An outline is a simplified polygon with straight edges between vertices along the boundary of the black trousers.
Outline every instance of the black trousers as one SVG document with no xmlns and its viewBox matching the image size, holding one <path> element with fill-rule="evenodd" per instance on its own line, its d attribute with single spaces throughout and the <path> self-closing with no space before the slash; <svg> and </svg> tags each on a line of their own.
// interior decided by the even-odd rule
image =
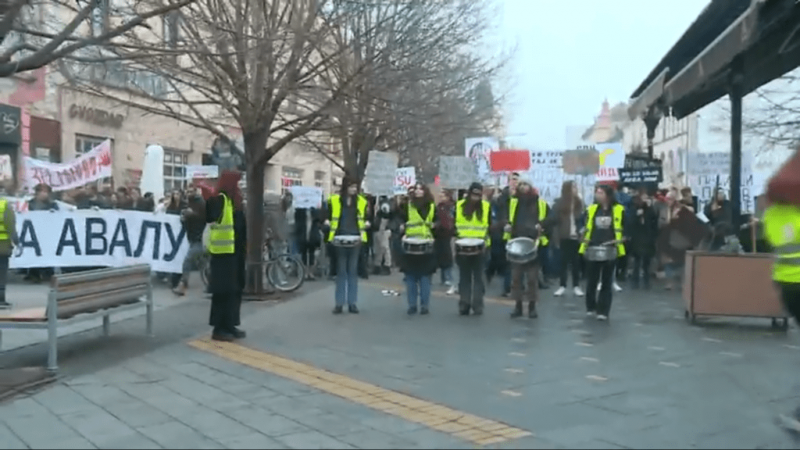
<svg viewBox="0 0 800 450">
<path fill-rule="evenodd" d="M 227 332 L 232 332 L 236 327 L 240 325 L 240 314 L 242 297 L 241 293 L 220 293 L 218 294 L 212 294 L 209 324 L 216 330 Z"/>
<path fill-rule="evenodd" d="M 315 252 L 318 246 L 312 245 L 305 241 L 298 242 L 298 252 L 301 259 L 304 264 L 308 267 L 312 267 L 315 262 Z"/>
<path fill-rule="evenodd" d="M 474 312 L 482 312 L 484 304 L 485 286 L 483 276 L 485 261 L 483 255 L 472 255 L 468 256 L 456 256 L 456 260 L 459 268 L 459 311 L 469 311 L 471 307 Z"/>
<path fill-rule="evenodd" d="M 797 323 L 800 323 L 800 283 L 779 283 L 781 291 L 782 299 L 784 306 Z"/>
<path fill-rule="evenodd" d="M 560 276 L 560 286 L 567 288 L 568 275 L 571 268 L 573 287 L 578 287 L 580 284 L 580 257 L 578 253 L 580 242 L 575 239 L 562 239 L 560 242 L 561 257 Z"/>
<path fill-rule="evenodd" d="M 587 284 L 585 296 L 587 312 L 595 312 L 599 315 L 609 316 L 612 302 L 612 293 L 613 277 L 616 265 L 616 261 L 606 261 L 604 262 L 586 261 L 587 280 Z M 599 293 L 599 299 L 597 289 L 598 283 L 602 283 L 601 289 Z"/>
<path fill-rule="evenodd" d="M 11 256 L 3 255 L 0 258 L 0 303 L 6 302 L 6 288 L 8 276 L 10 257 Z"/>
</svg>

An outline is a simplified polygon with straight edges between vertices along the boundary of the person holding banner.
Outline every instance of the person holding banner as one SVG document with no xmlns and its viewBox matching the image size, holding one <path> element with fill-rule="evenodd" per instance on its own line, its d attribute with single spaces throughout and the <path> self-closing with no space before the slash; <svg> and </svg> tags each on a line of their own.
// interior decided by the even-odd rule
<svg viewBox="0 0 800 450">
<path fill-rule="evenodd" d="M 326 226 L 330 226 L 329 239 L 334 245 L 336 254 L 336 280 L 335 303 L 333 314 L 341 314 L 346 303 L 351 314 L 358 314 L 359 310 L 357 306 L 358 290 L 358 266 L 361 247 L 367 240 L 366 230 L 370 224 L 367 220 L 367 199 L 358 193 L 358 181 L 345 176 L 342 182 L 340 194 L 331 196 L 329 202 L 329 217 L 325 222 Z"/>
<path fill-rule="evenodd" d="M 490 202 L 482 199 L 483 186 L 479 183 L 475 182 L 470 185 L 468 197 L 458 202 L 455 208 L 456 258 L 459 268 L 459 315 L 469 315 L 471 309 L 475 315 L 482 315 L 484 304 L 485 286 L 483 276 L 485 265 L 485 251 L 490 246 L 489 235 L 489 229 L 491 225 L 491 207 Z M 472 241 L 476 241 L 481 243 L 477 248 Z M 474 248 L 480 251 L 473 253 Z"/>
<path fill-rule="evenodd" d="M 433 255 L 434 241 L 434 235 L 433 230 L 437 221 L 435 202 L 430 190 L 424 184 L 418 183 L 412 187 L 407 209 L 399 211 L 402 221 L 399 232 L 404 233 L 403 243 L 404 249 L 402 260 L 402 270 L 405 275 L 406 289 L 408 305 L 408 314 L 412 315 L 418 312 L 423 315 L 428 315 L 431 290 L 431 279 L 437 268 L 438 264 L 437 258 Z"/>
<path fill-rule="evenodd" d="M 595 315 L 600 322 L 608 319 L 612 302 L 613 280 L 617 258 L 625 255 L 625 249 L 623 235 L 624 213 L 624 207 L 616 202 L 613 187 L 606 185 L 600 185 L 596 188 L 595 195 L 596 203 L 589 206 L 586 213 L 586 231 L 578 253 L 585 256 L 587 260 L 587 276 L 586 301 L 587 315 Z M 616 248 L 615 253 L 607 248 Z M 600 285 L 598 302 L 598 283 Z"/>
<path fill-rule="evenodd" d="M 217 195 L 210 197 L 206 204 L 206 221 L 210 226 L 208 250 L 211 256 L 210 263 L 209 291 L 212 295 L 209 324 L 213 327 L 212 339 L 228 342 L 246 337 L 246 333 L 238 328 L 240 324 L 240 309 L 245 280 L 246 234 L 246 225 L 244 213 L 242 209 L 242 196 L 237 184 L 241 176 L 239 172 L 223 172 L 218 180 Z"/>
</svg>

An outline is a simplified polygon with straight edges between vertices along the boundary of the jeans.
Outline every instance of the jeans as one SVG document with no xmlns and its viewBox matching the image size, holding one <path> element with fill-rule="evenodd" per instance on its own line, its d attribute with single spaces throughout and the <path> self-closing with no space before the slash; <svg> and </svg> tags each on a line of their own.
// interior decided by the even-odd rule
<svg viewBox="0 0 800 450">
<path fill-rule="evenodd" d="M 204 254 L 204 248 L 202 242 L 194 242 L 189 244 L 189 248 L 182 265 L 182 278 L 181 280 L 184 286 L 187 286 L 190 273 L 193 270 L 197 270 L 199 266 L 199 263 Z"/>
<path fill-rule="evenodd" d="M 586 311 L 595 312 L 600 315 L 608 316 L 610 311 L 612 300 L 612 287 L 615 269 L 615 261 L 586 261 L 587 276 L 586 299 Z M 597 289 L 598 283 L 601 283 L 601 289 L 599 293 L 599 300 Z"/>
<path fill-rule="evenodd" d="M 431 275 L 410 274 L 406 273 L 404 280 L 406 285 L 408 306 L 411 308 L 417 308 L 419 298 L 419 305 L 423 308 L 429 308 L 431 289 Z"/>
<path fill-rule="evenodd" d="M 650 270 L 652 259 L 652 257 L 648 255 L 643 256 L 635 255 L 630 255 L 633 259 L 633 264 L 632 281 L 634 286 L 638 286 L 641 278 L 643 280 L 645 288 L 650 286 Z"/>
<path fill-rule="evenodd" d="M 357 304 L 358 286 L 358 263 L 361 250 L 361 245 L 353 247 L 336 247 L 336 260 L 337 264 L 336 283 L 335 298 L 336 306 L 353 305 Z"/>
<path fill-rule="evenodd" d="M 448 267 L 446 268 L 441 268 L 440 271 L 440 275 L 441 283 L 444 284 L 448 282 L 452 283 L 453 279 L 453 276 L 452 267 Z"/>
</svg>

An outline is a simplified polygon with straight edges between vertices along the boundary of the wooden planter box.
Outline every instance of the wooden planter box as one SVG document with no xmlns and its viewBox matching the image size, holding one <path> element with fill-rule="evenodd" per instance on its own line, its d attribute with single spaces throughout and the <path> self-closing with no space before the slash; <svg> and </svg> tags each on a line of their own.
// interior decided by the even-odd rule
<svg viewBox="0 0 800 450">
<path fill-rule="evenodd" d="M 694 323 L 696 316 L 764 317 L 772 319 L 772 326 L 788 329 L 788 316 L 784 309 L 779 292 L 772 280 L 772 267 L 773 257 L 769 254 L 733 254 L 699 251 L 687 251 L 686 258 L 683 297 L 686 309 L 685 316 L 690 322 Z"/>
</svg>

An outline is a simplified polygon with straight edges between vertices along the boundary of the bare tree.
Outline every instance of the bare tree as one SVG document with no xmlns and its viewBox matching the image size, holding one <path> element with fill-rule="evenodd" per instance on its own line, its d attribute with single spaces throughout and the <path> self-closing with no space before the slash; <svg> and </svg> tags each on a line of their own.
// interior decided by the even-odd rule
<svg viewBox="0 0 800 450">
<path fill-rule="evenodd" d="M 106 55 L 90 58 L 76 54 L 81 50 L 102 47 L 109 48 L 127 38 L 139 28 L 147 27 L 149 20 L 172 13 L 196 0 L 175 0 L 152 2 L 148 0 L 133 0 L 123 5 L 107 0 L 78 1 L 60 0 L 0 0 L 0 77 L 6 77 L 43 67 L 59 59 L 68 58 L 84 62 L 98 62 L 116 60 L 119 55 Z"/>
<path fill-rule="evenodd" d="M 446 0 L 434 2 L 419 0 L 390 0 L 351 5 L 343 23 L 337 26 L 337 46 L 353 49 L 328 68 L 326 82 L 350 77 L 355 70 L 362 70 L 364 74 L 359 83 L 344 90 L 334 106 L 333 119 L 323 124 L 325 129 L 334 133 L 342 143 L 343 170 L 351 176 L 361 179 L 367 164 L 369 151 L 379 149 L 399 151 L 401 163 L 415 166 L 423 173 L 436 166 L 435 156 L 442 154 L 444 148 L 451 148 L 456 135 L 462 139 L 482 122 L 490 121 L 495 115 L 497 104 L 479 106 L 475 99 L 481 88 L 485 91 L 506 61 L 504 56 L 495 61 L 476 52 L 483 38 L 491 16 L 492 2 L 477 0 L 472 1 Z"/>
<path fill-rule="evenodd" d="M 264 171 L 270 158 L 292 141 L 321 129 L 331 120 L 331 112 L 345 94 L 357 88 L 380 63 L 383 51 L 362 59 L 354 59 L 352 49 L 336 40 L 337 32 L 358 2 L 341 2 L 330 0 L 197 0 L 174 16 L 166 16 L 163 30 L 155 28 L 151 34 L 140 34 L 114 50 L 129 67 L 150 72 L 166 79 L 170 87 L 166 96 L 151 96 L 143 92 L 124 98 L 77 79 L 72 80 L 83 88 L 101 95 L 111 96 L 117 102 L 176 119 L 215 134 L 220 140 L 230 143 L 228 129 L 233 126 L 240 128 L 243 137 L 247 180 L 248 263 L 252 270 L 248 279 L 251 291 L 262 292 L 261 260 L 264 232 L 262 220 L 263 212 Z M 350 34 L 354 43 L 388 20 L 395 20 L 411 7 L 400 5 L 393 14 L 382 17 L 365 29 Z M 348 60 L 349 70 L 331 77 L 329 67 Z M 143 50 L 157 48 L 156 57 L 140 58 Z"/>
</svg>

